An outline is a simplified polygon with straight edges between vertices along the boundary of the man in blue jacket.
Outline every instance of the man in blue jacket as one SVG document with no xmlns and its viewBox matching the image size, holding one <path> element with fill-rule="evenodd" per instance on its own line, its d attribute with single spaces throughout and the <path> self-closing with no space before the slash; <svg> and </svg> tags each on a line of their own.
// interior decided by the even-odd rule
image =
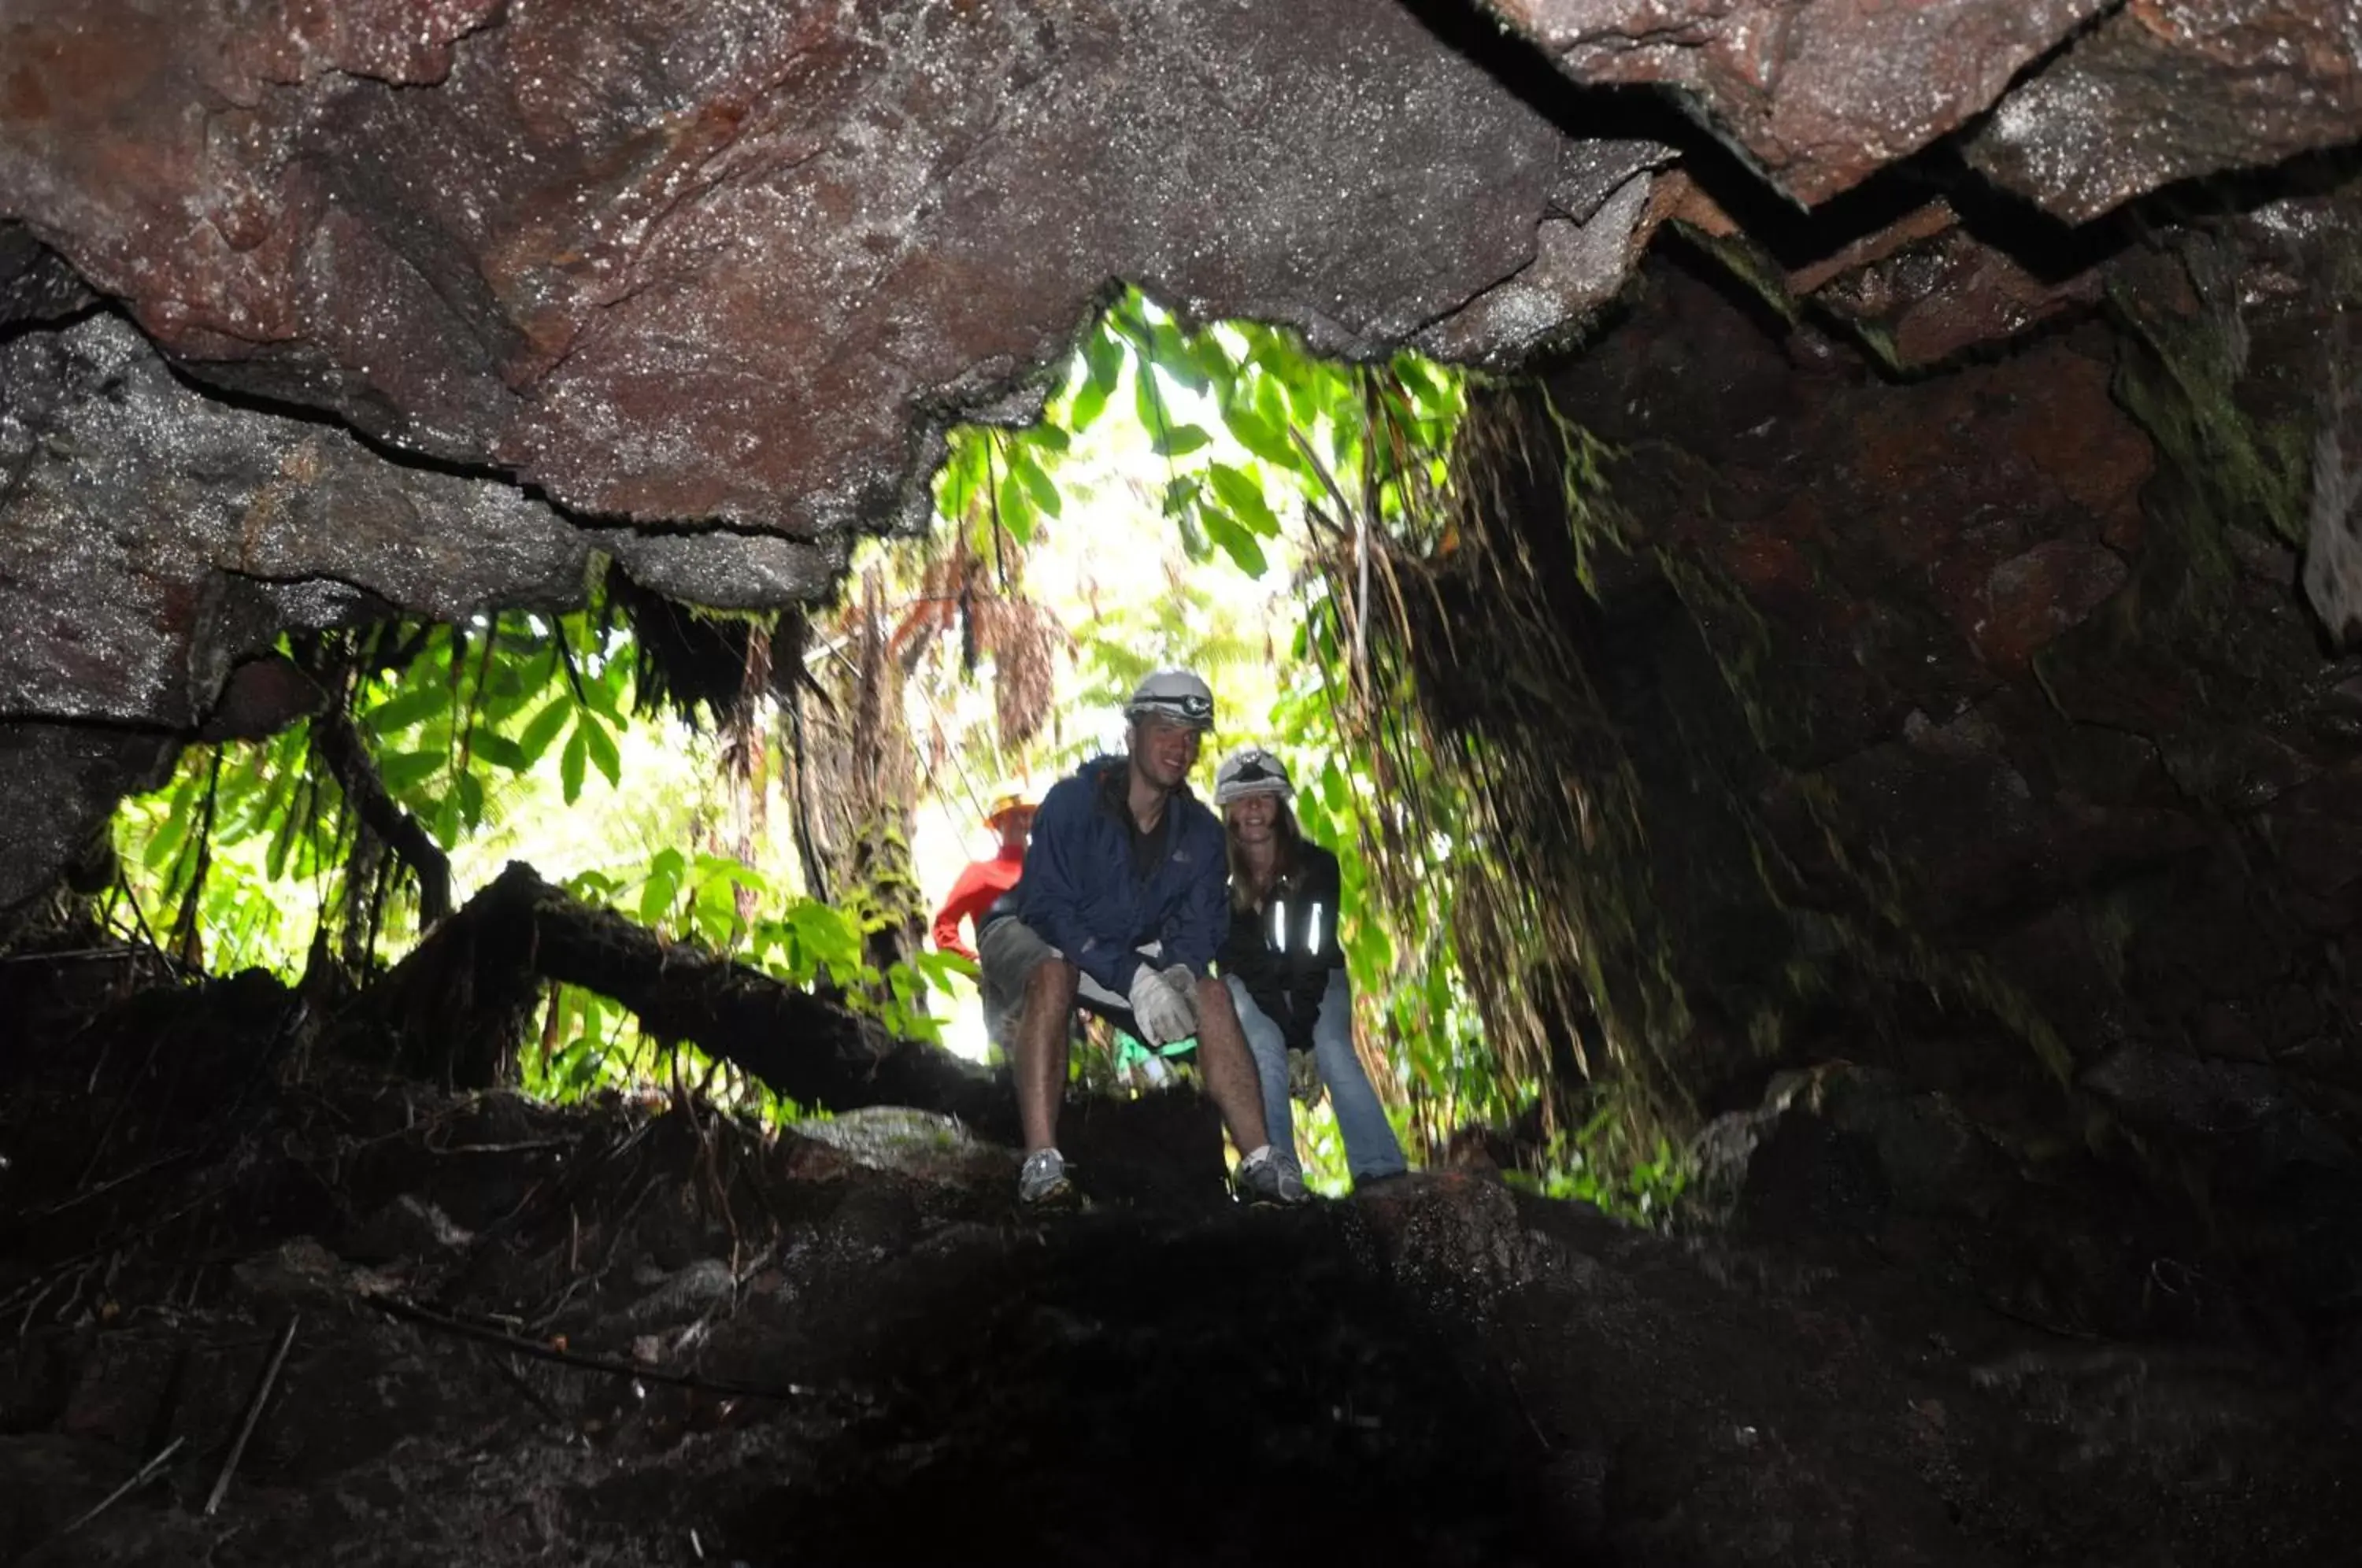
<svg viewBox="0 0 2362 1568">
<path fill-rule="evenodd" d="M 1115 1019 L 1154 1047 L 1196 1035 L 1206 1085 L 1242 1156 L 1236 1177 L 1240 1197 L 1254 1203 L 1293 1200 L 1281 1186 L 1282 1165 L 1268 1142 L 1256 1073 L 1228 988 L 1208 972 L 1229 923 L 1226 847 L 1221 824 L 1185 784 L 1213 717 L 1211 690 L 1193 673 L 1166 669 L 1147 676 L 1126 703 L 1127 754 L 1096 758 L 1052 788 L 1040 804 L 1020 882 L 996 906 L 977 942 L 988 1023 L 1013 1036 L 1015 1085 L 1027 1154 L 1019 1186 L 1020 1202 L 1030 1207 L 1071 1201 L 1076 1194 L 1055 1140 L 1057 1115 L 1067 1077 L 1072 1019 L 1077 1002 Z"/>
</svg>

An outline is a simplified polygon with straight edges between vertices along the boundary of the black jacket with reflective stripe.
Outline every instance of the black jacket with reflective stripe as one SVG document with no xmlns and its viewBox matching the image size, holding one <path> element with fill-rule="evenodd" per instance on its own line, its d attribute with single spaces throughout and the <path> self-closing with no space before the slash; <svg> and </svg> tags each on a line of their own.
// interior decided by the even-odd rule
<svg viewBox="0 0 2362 1568">
<path fill-rule="evenodd" d="M 1261 908 L 1242 911 L 1232 905 L 1229 930 L 1217 958 L 1221 974 L 1237 977 L 1258 1006 L 1279 1026 L 1292 1049 L 1310 1048 L 1313 1028 L 1331 972 L 1345 963 L 1336 936 L 1341 885 L 1338 858 L 1324 848 L 1307 843 L 1299 845 L 1296 869 L 1275 885 Z"/>
</svg>

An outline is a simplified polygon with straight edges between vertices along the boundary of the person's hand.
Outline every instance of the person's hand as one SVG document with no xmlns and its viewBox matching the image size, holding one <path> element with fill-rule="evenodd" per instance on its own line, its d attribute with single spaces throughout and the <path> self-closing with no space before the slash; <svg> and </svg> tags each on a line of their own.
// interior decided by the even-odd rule
<svg viewBox="0 0 2362 1568">
<path fill-rule="evenodd" d="M 1162 970 L 1163 977 L 1187 1010 L 1189 1025 L 1175 1039 L 1187 1038 L 1197 1033 L 1198 1026 L 1198 1010 L 1197 977 L 1186 964 L 1175 964 Z"/>
<path fill-rule="evenodd" d="M 1314 1053 L 1308 1048 L 1288 1050 L 1288 1066 L 1291 1095 L 1297 1101 L 1308 1109 L 1318 1104 L 1322 1088 Z"/>
<path fill-rule="evenodd" d="M 1158 971 L 1143 964 L 1135 975 L 1129 990 L 1129 1000 L 1142 1038 L 1152 1046 L 1161 1046 L 1187 1037 L 1196 1032 L 1195 1012 L 1187 993 L 1176 988 L 1171 977 L 1173 970 Z M 1186 966 L 1176 966 L 1187 976 Z"/>
</svg>

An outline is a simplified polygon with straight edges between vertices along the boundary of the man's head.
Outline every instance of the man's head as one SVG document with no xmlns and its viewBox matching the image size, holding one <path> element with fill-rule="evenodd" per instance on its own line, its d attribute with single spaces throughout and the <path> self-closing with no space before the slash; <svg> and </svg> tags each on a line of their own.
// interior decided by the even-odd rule
<svg viewBox="0 0 2362 1568">
<path fill-rule="evenodd" d="M 1013 781 L 1004 783 L 995 790 L 985 821 L 998 834 L 1003 849 L 1022 851 L 1029 840 L 1036 809 L 1030 790 Z"/>
<path fill-rule="evenodd" d="M 1146 677 L 1135 690 L 1123 709 L 1129 723 L 1128 743 L 1132 770 L 1156 789 L 1169 791 L 1179 787 L 1194 766 L 1204 734 L 1212 727 L 1213 700 L 1209 687 L 1199 677 L 1184 670 L 1159 670 Z"/>
</svg>

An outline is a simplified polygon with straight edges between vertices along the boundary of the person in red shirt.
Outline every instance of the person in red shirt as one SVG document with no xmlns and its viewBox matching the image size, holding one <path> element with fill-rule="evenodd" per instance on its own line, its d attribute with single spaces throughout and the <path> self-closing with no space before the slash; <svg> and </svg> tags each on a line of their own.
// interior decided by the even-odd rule
<svg viewBox="0 0 2362 1568">
<path fill-rule="evenodd" d="M 964 920 L 978 931 L 994 901 L 1019 882 L 1036 810 L 1027 790 L 1012 786 L 996 792 L 985 823 L 1000 835 L 995 857 L 970 863 L 963 871 L 933 919 L 933 940 L 936 948 L 977 962 L 978 953 L 959 929 Z"/>
</svg>

